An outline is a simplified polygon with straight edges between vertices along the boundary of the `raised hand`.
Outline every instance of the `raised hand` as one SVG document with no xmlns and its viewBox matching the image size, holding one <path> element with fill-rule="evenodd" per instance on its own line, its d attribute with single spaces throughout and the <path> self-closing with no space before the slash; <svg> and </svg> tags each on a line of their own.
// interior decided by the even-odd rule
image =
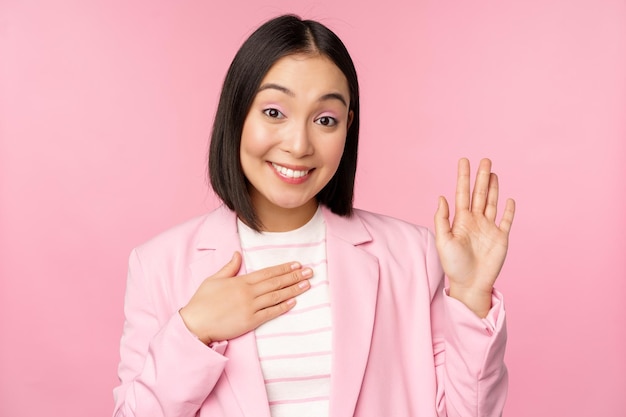
<svg viewBox="0 0 626 417">
<path fill-rule="evenodd" d="M 266 268 L 241 276 L 235 276 L 241 267 L 242 257 L 239 252 L 235 252 L 230 262 L 214 275 L 205 279 L 187 305 L 179 311 L 185 324 L 204 344 L 235 338 L 288 311 L 295 305 L 295 297 L 310 288 L 309 280 L 314 272 L 309 268 L 303 268 L 297 262 L 278 265 Z"/>
<path fill-rule="evenodd" d="M 497 207 L 499 189 L 497 174 L 491 172 L 491 160 L 481 159 L 473 191 L 470 198 L 470 165 L 468 160 L 464 158 L 459 161 L 455 201 L 455 215 L 451 225 L 449 217 L 450 213 L 448 203 L 444 197 L 440 197 L 435 219 L 436 244 L 443 269 L 449 280 L 450 296 L 457 298 L 465 304 L 480 317 L 485 317 L 491 307 L 491 297 L 493 286 L 505 260 L 508 247 L 509 235 L 515 212 L 515 202 L 511 199 L 507 199 L 504 212 L 498 225 L 496 221 Z"/>
</svg>

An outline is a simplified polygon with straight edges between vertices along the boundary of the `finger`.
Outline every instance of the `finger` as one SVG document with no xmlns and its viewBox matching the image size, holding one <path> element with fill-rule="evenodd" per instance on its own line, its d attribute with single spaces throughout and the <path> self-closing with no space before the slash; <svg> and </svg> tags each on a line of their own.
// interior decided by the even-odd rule
<svg viewBox="0 0 626 417">
<path fill-rule="evenodd" d="M 449 207 L 446 199 L 442 196 L 440 196 L 437 210 L 435 214 L 434 222 L 435 226 L 435 234 L 436 240 L 442 239 L 448 236 L 451 232 L 451 227 L 449 219 Z"/>
<path fill-rule="evenodd" d="M 512 199 L 507 199 L 503 216 L 499 224 L 499 228 L 508 234 L 510 232 L 514 217 L 515 211 L 515 201 Z"/>
<path fill-rule="evenodd" d="M 487 201 L 487 197 L 489 188 L 489 184 L 491 176 L 491 161 L 486 158 L 480 161 L 479 167 L 476 176 L 476 180 L 474 185 L 474 189 L 472 194 L 471 211 L 475 213 L 484 213 L 485 208 Z"/>
<path fill-rule="evenodd" d="M 313 273 L 311 267 L 297 270 L 275 277 L 257 282 L 253 286 L 253 293 L 256 297 L 281 290 L 281 289 L 295 285 L 312 277 Z M 273 303 L 274 304 L 278 303 L 278 300 Z"/>
<path fill-rule="evenodd" d="M 253 319 L 255 323 L 254 328 L 256 328 L 261 325 L 287 312 L 293 308 L 296 304 L 296 298 L 291 298 L 287 300 L 280 303 L 260 310 L 255 313 Z"/>
<path fill-rule="evenodd" d="M 234 252 L 233 256 L 230 261 L 221 268 L 218 272 L 213 275 L 213 277 L 220 278 L 225 278 L 232 277 L 236 276 L 240 269 L 241 268 L 242 258 L 241 254 L 238 252 Z"/>
<path fill-rule="evenodd" d="M 301 264 L 297 262 L 290 262 L 263 268 L 248 274 L 247 279 L 249 283 L 254 284 L 268 280 L 279 276 L 288 274 L 294 271 L 296 271 L 302 268 Z"/>
<path fill-rule="evenodd" d="M 495 173 L 491 173 L 489 184 L 487 199 L 487 203 L 485 209 L 485 215 L 487 219 L 494 222 L 497 214 L 497 207 L 499 191 L 499 184 L 497 175 Z"/>
<path fill-rule="evenodd" d="M 467 158 L 463 158 L 459 160 L 458 165 L 457 181 L 455 199 L 455 208 L 457 212 L 464 210 L 469 210 L 470 204 L 470 165 Z"/>
<path fill-rule="evenodd" d="M 256 311 L 271 307 L 284 302 L 297 296 L 308 290 L 310 287 L 310 283 L 308 279 L 301 280 L 295 284 L 273 291 L 261 294 L 254 301 L 253 306 Z"/>
</svg>

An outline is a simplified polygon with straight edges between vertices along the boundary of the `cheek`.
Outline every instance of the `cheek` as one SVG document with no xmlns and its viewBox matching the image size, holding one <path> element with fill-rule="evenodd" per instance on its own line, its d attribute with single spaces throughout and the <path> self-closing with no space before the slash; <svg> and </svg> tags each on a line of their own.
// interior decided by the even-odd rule
<svg viewBox="0 0 626 417">
<path fill-rule="evenodd" d="M 332 142 L 332 144 L 325 146 L 326 160 L 333 165 L 336 169 L 340 162 L 344 152 L 345 144 L 345 139 L 341 138 L 337 138 L 337 140 Z"/>
<path fill-rule="evenodd" d="M 335 158 L 337 165 L 338 165 L 343 155 L 344 150 L 344 146 L 345 142 L 342 142 L 342 144 L 335 147 L 334 148 L 333 157 Z"/>
<path fill-rule="evenodd" d="M 344 152 L 347 139 L 347 131 L 344 130 L 341 134 L 337 139 L 336 145 L 334 148 L 338 158 L 340 160 Z"/>
<path fill-rule="evenodd" d="M 260 155 L 264 153 L 270 145 L 269 142 L 269 135 L 255 123 L 246 121 L 243 128 L 241 140 L 241 154 L 256 155 Z"/>
</svg>

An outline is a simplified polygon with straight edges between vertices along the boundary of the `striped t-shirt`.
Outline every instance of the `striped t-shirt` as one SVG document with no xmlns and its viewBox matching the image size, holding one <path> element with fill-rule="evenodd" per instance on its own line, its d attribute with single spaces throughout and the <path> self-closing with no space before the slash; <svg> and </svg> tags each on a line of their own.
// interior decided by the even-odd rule
<svg viewBox="0 0 626 417">
<path fill-rule="evenodd" d="M 255 332 L 260 363 L 264 378 L 272 417 L 306 416 L 328 416 L 329 406 L 331 359 L 331 316 L 326 251 L 326 228 L 320 208 L 307 224 L 296 230 L 285 232 L 255 232 L 240 221 L 238 227 L 246 270 L 250 272 L 281 263 L 296 261 L 313 269 L 315 275 L 310 279 L 311 289 L 297 297 L 296 306 L 287 313 L 258 327 Z"/>
</svg>

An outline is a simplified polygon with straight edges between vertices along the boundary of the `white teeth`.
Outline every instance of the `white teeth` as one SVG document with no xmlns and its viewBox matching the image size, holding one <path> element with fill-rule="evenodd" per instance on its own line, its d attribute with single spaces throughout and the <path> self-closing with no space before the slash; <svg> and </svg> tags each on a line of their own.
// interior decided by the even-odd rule
<svg viewBox="0 0 626 417">
<path fill-rule="evenodd" d="M 272 163 L 272 165 L 275 169 L 278 172 L 282 175 L 289 178 L 299 178 L 304 176 L 308 174 L 309 170 L 294 170 L 275 164 L 277 163 Z"/>
</svg>

